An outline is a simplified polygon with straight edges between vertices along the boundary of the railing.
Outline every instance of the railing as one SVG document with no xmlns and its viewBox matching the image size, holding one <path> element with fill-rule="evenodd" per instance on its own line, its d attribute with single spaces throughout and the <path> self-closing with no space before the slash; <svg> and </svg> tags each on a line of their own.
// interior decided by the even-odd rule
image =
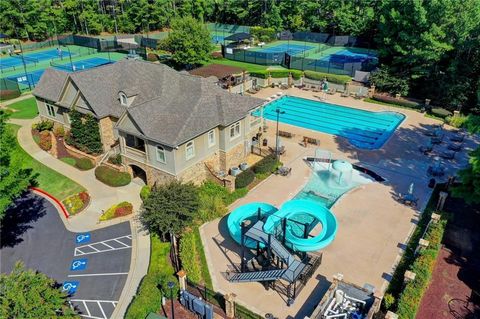
<svg viewBox="0 0 480 319">
<path fill-rule="evenodd" d="M 187 291 L 194 295 L 203 299 L 209 303 L 213 305 L 214 312 L 226 318 L 225 309 L 225 300 L 223 295 L 208 288 L 208 287 L 194 283 L 187 279 L 187 286 L 186 284 Z"/>
<path fill-rule="evenodd" d="M 125 147 L 125 153 L 128 157 L 128 155 L 138 158 L 142 160 L 146 160 L 146 152 L 133 148 L 126 146 Z"/>
</svg>

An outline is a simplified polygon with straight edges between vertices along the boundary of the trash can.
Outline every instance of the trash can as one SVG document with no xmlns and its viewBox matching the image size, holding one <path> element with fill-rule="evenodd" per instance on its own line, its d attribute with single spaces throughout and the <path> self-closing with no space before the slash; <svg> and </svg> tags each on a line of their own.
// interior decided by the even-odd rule
<svg viewBox="0 0 480 319">
<path fill-rule="evenodd" d="M 264 146 L 267 146 L 268 145 L 268 141 L 265 137 L 262 142 L 263 147 Z"/>
</svg>

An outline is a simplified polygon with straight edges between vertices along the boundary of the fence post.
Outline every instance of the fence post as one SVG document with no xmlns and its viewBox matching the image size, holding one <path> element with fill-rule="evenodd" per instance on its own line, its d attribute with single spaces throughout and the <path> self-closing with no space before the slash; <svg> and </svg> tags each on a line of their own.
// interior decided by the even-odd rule
<svg viewBox="0 0 480 319">
<path fill-rule="evenodd" d="M 227 318 L 235 318 L 235 301 L 236 295 L 233 293 L 229 293 L 224 296 L 225 302 L 225 311 Z"/>
<path fill-rule="evenodd" d="M 186 273 L 183 269 L 178 272 L 177 273 L 178 278 L 179 282 L 179 286 L 181 290 L 186 290 L 186 282 L 187 278 Z"/>
</svg>

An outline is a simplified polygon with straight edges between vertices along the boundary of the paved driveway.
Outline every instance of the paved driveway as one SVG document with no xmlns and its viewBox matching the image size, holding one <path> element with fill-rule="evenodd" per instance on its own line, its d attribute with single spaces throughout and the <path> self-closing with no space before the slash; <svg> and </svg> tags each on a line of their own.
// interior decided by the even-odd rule
<svg viewBox="0 0 480 319">
<path fill-rule="evenodd" d="M 8 211 L 1 227 L 0 258 L 0 272 L 5 273 L 10 272 L 17 261 L 22 260 L 28 268 L 35 269 L 47 275 L 63 285 L 71 294 L 72 303 L 82 314 L 86 318 L 110 318 L 119 298 L 126 280 L 130 265 L 132 244 L 130 226 L 128 222 L 123 223 L 87 233 L 73 233 L 66 230 L 57 210 L 52 204 L 38 195 L 29 194 L 17 201 L 15 206 Z"/>
</svg>

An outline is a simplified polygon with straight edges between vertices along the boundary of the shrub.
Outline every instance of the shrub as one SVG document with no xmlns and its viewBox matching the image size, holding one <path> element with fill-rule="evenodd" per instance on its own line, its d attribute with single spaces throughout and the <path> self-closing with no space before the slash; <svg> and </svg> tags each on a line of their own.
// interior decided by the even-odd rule
<svg viewBox="0 0 480 319">
<path fill-rule="evenodd" d="M 144 200 L 150 195 L 151 191 L 151 187 L 147 185 L 146 185 L 142 187 L 140 192 L 140 196 L 142 200 L 142 201 L 146 201 Z"/>
<path fill-rule="evenodd" d="M 63 201 L 63 203 L 67 210 L 70 214 L 74 215 L 78 213 L 85 208 L 88 203 L 90 198 L 89 194 L 85 192 L 82 192 L 77 194 L 70 196 Z"/>
<path fill-rule="evenodd" d="M 387 67 L 382 66 L 378 71 L 371 73 L 369 80 L 371 84 L 375 84 L 376 88 L 380 91 L 387 92 L 391 94 L 399 94 L 403 96 L 407 96 L 409 89 L 409 85 L 406 77 L 394 76 Z"/>
<path fill-rule="evenodd" d="M 131 180 L 131 175 L 125 172 L 120 172 L 116 170 L 109 167 L 103 166 L 98 166 L 95 170 L 95 174 L 96 178 L 105 184 L 114 187 L 124 186 L 129 184 Z"/>
<path fill-rule="evenodd" d="M 200 265 L 197 256 L 196 252 L 197 250 L 194 231 L 190 230 L 182 235 L 180 242 L 179 253 L 183 269 L 187 272 L 190 280 L 196 283 L 200 283 L 201 275 Z"/>
<path fill-rule="evenodd" d="M 81 170 L 88 170 L 92 169 L 95 165 L 91 160 L 85 157 L 83 157 L 76 160 L 76 167 Z"/>
<path fill-rule="evenodd" d="M 53 129 L 54 125 L 53 121 L 47 120 L 43 120 L 33 125 L 33 128 L 41 132 L 42 131 L 50 131 Z"/>
<path fill-rule="evenodd" d="M 395 300 L 395 299 L 392 294 L 388 293 L 387 292 L 384 296 L 383 300 L 383 304 L 385 309 L 390 309 L 390 307 L 394 304 Z"/>
<path fill-rule="evenodd" d="M 42 150 L 47 151 L 49 151 L 52 147 L 52 141 L 51 136 L 49 131 L 41 131 L 39 135 L 40 140 L 39 142 L 39 146 Z"/>
<path fill-rule="evenodd" d="M 303 73 L 302 71 L 293 69 L 287 70 L 280 69 L 278 70 L 262 70 L 254 71 L 250 72 L 250 76 L 265 79 L 267 79 L 270 74 L 272 78 L 288 78 L 290 73 L 291 73 L 293 78 L 297 80 L 300 79 Z"/>
<path fill-rule="evenodd" d="M 461 128 L 464 126 L 468 119 L 468 116 L 460 115 L 456 115 L 458 116 L 447 116 L 445 119 L 446 123 L 447 123 L 452 126 L 457 128 Z"/>
<path fill-rule="evenodd" d="M 228 211 L 228 210 L 221 195 L 219 194 L 212 195 L 204 193 L 199 193 L 200 205 L 199 211 L 198 213 L 198 217 L 202 223 L 210 221 L 218 217 L 224 216 Z"/>
<path fill-rule="evenodd" d="M 60 125 L 56 126 L 55 126 L 53 130 L 53 134 L 57 137 L 64 137 L 65 133 L 64 127 Z"/>
<path fill-rule="evenodd" d="M 275 40 L 276 38 L 276 30 L 273 28 L 267 28 L 259 26 L 255 26 L 250 28 L 250 34 L 255 38 L 262 42 L 270 42 Z"/>
<path fill-rule="evenodd" d="M 157 54 L 153 53 L 148 53 L 147 56 L 147 61 L 154 62 L 154 61 L 158 61 L 159 59 Z"/>
<path fill-rule="evenodd" d="M 342 75 L 338 75 L 326 73 L 312 71 L 306 70 L 304 74 L 307 79 L 315 80 L 320 81 L 326 78 L 328 82 L 344 85 L 352 80 L 350 76 Z"/>
<path fill-rule="evenodd" d="M 223 201 L 226 206 L 230 205 L 232 203 L 238 199 L 245 196 L 247 193 L 249 191 L 243 188 L 231 192 L 226 188 L 222 186 L 211 181 L 205 181 L 199 189 L 199 195 L 201 199 L 203 195 L 214 197 L 220 197 Z"/>
<path fill-rule="evenodd" d="M 118 204 L 114 205 L 104 212 L 100 218 L 100 221 L 105 221 L 114 218 L 125 216 L 132 214 L 133 210 L 133 205 L 130 203 L 125 201 Z"/>
<path fill-rule="evenodd" d="M 236 176 L 235 183 L 235 187 L 236 189 L 248 187 L 247 186 L 252 183 L 255 177 L 255 176 L 254 172 L 250 169 L 247 169 Z"/>
<path fill-rule="evenodd" d="M 75 166 L 76 166 L 76 162 L 77 162 L 75 158 L 71 157 L 64 157 L 59 159 L 61 160 L 61 161 L 68 164 L 68 165 Z"/>
<path fill-rule="evenodd" d="M 391 96 L 385 95 L 374 94 L 372 98 L 373 100 L 385 103 L 390 104 L 396 105 L 408 108 L 420 109 L 423 106 L 420 103 L 403 99 L 397 99 Z"/>
<path fill-rule="evenodd" d="M 120 154 L 118 154 L 110 156 L 108 161 L 113 164 L 116 165 L 121 165 L 122 163 L 122 159 Z"/>
<path fill-rule="evenodd" d="M 278 167 L 279 163 L 279 162 L 275 156 L 275 155 L 272 154 L 265 157 L 253 166 L 253 169 L 256 174 L 260 174 L 271 173 Z"/>
<path fill-rule="evenodd" d="M 90 114 L 83 115 L 79 112 L 75 110 L 69 111 L 71 122 L 71 129 L 70 133 L 66 139 L 65 139 L 67 143 L 72 145 L 80 150 L 90 154 L 98 154 L 102 152 L 103 148 L 100 137 L 98 121 Z"/>
<path fill-rule="evenodd" d="M 451 115 L 451 112 L 443 108 L 432 108 L 431 113 L 436 116 L 442 118 L 446 118 L 446 117 Z"/>
</svg>

